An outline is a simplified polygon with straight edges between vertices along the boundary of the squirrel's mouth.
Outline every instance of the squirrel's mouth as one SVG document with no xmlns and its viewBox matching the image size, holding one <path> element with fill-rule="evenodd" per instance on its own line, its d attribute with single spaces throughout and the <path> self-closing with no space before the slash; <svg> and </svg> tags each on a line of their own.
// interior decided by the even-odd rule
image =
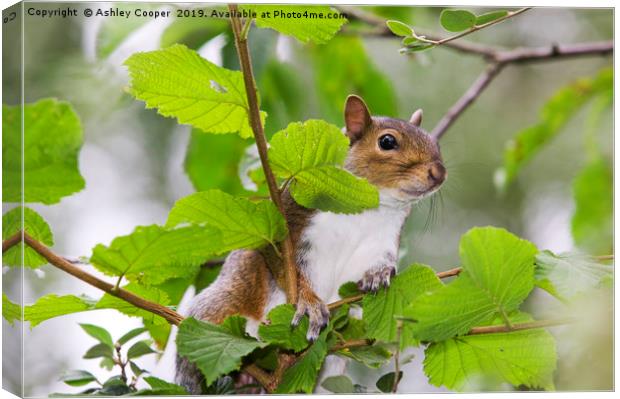
<svg viewBox="0 0 620 399">
<path fill-rule="evenodd" d="M 414 189 L 400 188 L 400 191 L 414 199 L 421 199 L 429 196 L 433 194 L 438 191 L 442 184 L 442 182 L 438 182 L 429 188 L 425 190 L 418 190 Z"/>
</svg>

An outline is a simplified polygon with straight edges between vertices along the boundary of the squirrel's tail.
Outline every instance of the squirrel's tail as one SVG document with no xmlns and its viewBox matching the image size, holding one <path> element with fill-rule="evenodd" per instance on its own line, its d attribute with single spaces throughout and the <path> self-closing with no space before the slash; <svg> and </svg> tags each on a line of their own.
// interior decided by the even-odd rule
<svg viewBox="0 0 620 399">
<path fill-rule="evenodd" d="M 232 252 L 226 259 L 219 276 L 214 282 L 192 299 L 187 316 L 201 320 L 219 324 L 226 318 L 232 315 L 237 314 L 259 321 L 263 316 L 264 308 L 268 299 L 270 280 L 270 275 L 263 257 L 258 251 L 244 250 L 238 250 Z M 184 387 L 191 395 L 198 395 L 202 393 L 202 384 L 204 377 L 198 368 L 184 357 L 177 355 L 175 383 Z"/>
</svg>

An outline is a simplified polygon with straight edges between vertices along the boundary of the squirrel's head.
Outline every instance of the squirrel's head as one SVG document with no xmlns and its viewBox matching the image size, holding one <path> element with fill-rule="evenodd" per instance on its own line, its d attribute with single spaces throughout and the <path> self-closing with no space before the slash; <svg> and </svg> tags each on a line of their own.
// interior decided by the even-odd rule
<svg viewBox="0 0 620 399">
<path fill-rule="evenodd" d="M 415 111 L 409 121 L 386 117 L 371 116 L 367 106 L 360 97 L 352 95 L 347 98 L 344 112 L 346 134 L 350 140 L 350 149 L 346 164 L 346 168 L 356 175 L 365 178 L 385 195 L 402 202 L 412 202 L 430 195 L 437 191 L 448 175 L 442 161 L 437 141 L 420 127 L 422 116 L 422 110 Z"/>
</svg>

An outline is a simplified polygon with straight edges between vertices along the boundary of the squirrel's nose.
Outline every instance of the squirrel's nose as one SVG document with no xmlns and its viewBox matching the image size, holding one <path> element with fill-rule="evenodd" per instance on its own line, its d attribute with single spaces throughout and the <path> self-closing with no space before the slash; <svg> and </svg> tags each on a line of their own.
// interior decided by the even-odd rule
<svg viewBox="0 0 620 399">
<path fill-rule="evenodd" d="M 436 162 L 431 165 L 428 170 L 428 176 L 431 181 L 436 184 L 440 184 L 441 183 L 445 180 L 446 174 L 446 170 L 444 166 L 439 162 Z"/>
</svg>

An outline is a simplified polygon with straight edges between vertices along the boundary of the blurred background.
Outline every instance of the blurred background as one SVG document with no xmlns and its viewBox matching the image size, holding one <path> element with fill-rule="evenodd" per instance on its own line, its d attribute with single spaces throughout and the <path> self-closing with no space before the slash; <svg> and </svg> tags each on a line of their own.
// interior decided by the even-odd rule
<svg viewBox="0 0 620 399">
<path fill-rule="evenodd" d="M 53 206 L 31 206 L 47 220 L 55 234 L 55 251 L 66 256 L 89 256 L 96 243 L 109 244 L 114 237 L 129 234 L 137 225 L 163 224 L 174 201 L 197 190 L 216 187 L 235 194 L 246 193 L 236 171 L 243 152 L 252 142 L 233 135 L 203 135 L 145 108 L 124 91 L 129 79 L 123 61 L 135 51 L 148 51 L 180 42 L 198 50 L 206 59 L 229 68 L 238 68 L 227 21 L 217 19 L 85 18 L 80 10 L 74 18 L 41 18 L 25 15 L 24 75 L 25 103 L 49 96 L 71 102 L 83 122 L 84 142 L 78 161 L 87 188 Z M 440 271 L 459 265 L 458 246 L 460 236 L 474 226 L 497 225 L 555 252 L 585 250 L 594 255 L 611 255 L 611 221 L 602 233 L 599 248 L 578 248 L 571 235 L 571 219 L 575 208 L 571 183 L 587 160 L 584 149 L 589 105 L 575 115 L 557 137 L 531 160 L 503 195 L 494 186 L 494 172 L 502 165 L 504 144 L 521 130 L 538 122 L 541 108 L 556 91 L 581 77 L 591 77 L 613 61 L 608 57 L 591 57 L 507 67 L 467 112 L 449 129 L 440 144 L 450 174 L 439 198 L 419 204 L 406 224 L 400 266 L 420 261 Z M 362 23 L 345 25 L 346 32 L 325 45 L 304 45 L 270 30 L 252 28 L 250 43 L 263 109 L 269 113 L 265 128 L 270 135 L 294 121 L 320 117 L 341 127 L 344 99 L 353 92 L 364 96 L 372 112 L 407 119 L 416 108 L 424 108 L 423 127 L 430 130 L 484 69 L 484 60 L 445 48 L 401 56 L 399 39 L 351 33 L 368 31 Z M 24 326 L 25 396 L 46 396 L 52 392 L 78 391 L 57 380 L 65 369 L 92 369 L 105 378 L 107 372 L 98 368 L 98 361 L 80 358 L 95 342 L 78 327 L 78 322 L 102 325 L 116 338 L 141 322 L 112 310 L 97 310 L 49 320 L 32 330 Z M 574 309 L 590 317 L 584 326 L 552 329 L 558 340 L 559 364 L 555 382 L 558 390 L 612 390 L 612 291 L 603 291 Z M 509 48 L 613 39 L 613 14 L 612 9 L 536 8 L 520 16 L 469 36 L 465 40 Z M 36 270 L 24 270 L 24 302 L 29 305 L 47 293 L 101 296 L 100 292 L 48 265 Z M 396 19 L 446 36 L 437 21 L 442 8 L 418 7 L 357 7 L 386 19 Z M 38 8 L 90 8 L 153 9 L 200 8 L 211 10 L 215 5 L 185 4 L 37 3 Z M 426 392 L 442 390 L 428 384 L 421 370 L 422 352 L 413 352 L 415 359 L 405 366 L 399 392 Z M 4 322 L 4 386 L 17 388 L 21 382 L 18 368 L 6 363 L 20 358 L 18 345 L 7 345 L 20 331 Z M 613 122 L 611 107 L 603 112 L 594 132 L 602 155 L 612 164 Z M 526 309 L 538 318 L 563 312 L 561 304 L 539 289 L 528 300 Z M 172 378 L 172 356 L 167 351 L 161 360 L 156 354 L 142 357 L 140 364 L 163 378 Z M 4 37 L 3 68 L 19 72 L 19 39 Z M 19 269 L 3 269 L 5 293 L 16 302 L 19 298 Z M 354 382 L 374 381 L 385 372 L 350 366 Z M 5 93 L 19 93 L 19 81 L 4 74 Z M 14 106 L 20 99 L 4 94 L 4 102 Z M 473 8 L 476 13 L 490 10 Z"/>
</svg>

